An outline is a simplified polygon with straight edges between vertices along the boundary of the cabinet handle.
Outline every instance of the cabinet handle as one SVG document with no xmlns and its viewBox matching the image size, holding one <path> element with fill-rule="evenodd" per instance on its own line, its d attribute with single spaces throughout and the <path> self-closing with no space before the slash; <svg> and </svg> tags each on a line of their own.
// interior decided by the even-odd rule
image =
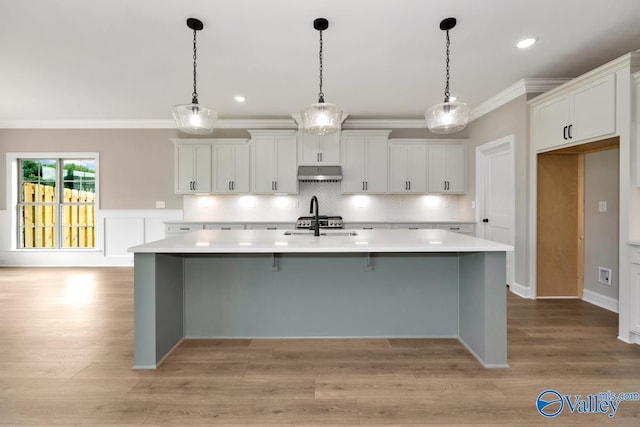
<svg viewBox="0 0 640 427">
<path fill-rule="evenodd" d="M 235 190 L 235 182 L 233 181 L 231 181 L 232 186 L 232 190 Z"/>
<path fill-rule="evenodd" d="M 272 191 L 275 190 L 274 185 L 274 181 L 272 181 Z"/>
<path fill-rule="evenodd" d="M 409 230 L 417 230 L 420 228 L 418 227 L 409 227 Z"/>
<path fill-rule="evenodd" d="M 408 189 L 411 190 L 411 181 L 408 181 Z"/>
<path fill-rule="evenodd" d="M 323 162 L 323 153 L 319 153 L 320 155 L 320 162 Z"/>
<path fill-rule="evenodd" d="M 568 126 L 564 126 L 563 131 L 563 139 L 566 140 L 568 139 L 567 134 L 567 132 Z"/>
<path fill-rule="evenodd" d="M 188 231 L 191 229 L 188 227 L 180 227 L 179 230 L 184 231 Z"/>
<path fill-rule="evenodd" d="M 228 181 L 228 190 L 231 190 L 231 181 Z"/>
<path fill-rule="evenodd" d="M 197 183 L 195 180 L 193 183 L 193 190 L 195 191 L 197 188 Z"/>
<path fill-rule="evenodd" d="M 317 162 L 320 162 L 320 153 L 317 153 L 316 159 L 317 157 Z"/>
<path fill-rule="evenodd" d="M 485 218 L 483 219 L 482 220 L 483 223 L 488 223 L 489 221 L 489 219 L 487 218 Z"/>
<path fill-rule="evenodd" d="M 451 227 L 448 229 L 453 230 L 460 230 L 460 227 Z"/>
<path fill-rule="evenodd" d="M 231 230 L 231 227 L 221 227 L 221 230 Z"/>
<path fill-rule="evenodd" d="M 274 188 L 277 192 L 278 187 L 277 189 L 277 181 L 274 181 Z"/>
<path fill-rule="evenodd" d="M 362 185 L 362 189 L 364 192 L 365 188 L 365 184 L 363 180 Z"/>
<path fill-rule="evenodd" d="M 277 227 L 268 227 L 265 229 L 270 230 L 277 230 Z"/>
<path fill-rule="evenodd" d="M 368 191 L 368 181 L 365 181 L 365 191 Z"/>
<path fill-rule="evenodd" d="M 363 230 L 373 230 L 373 227 L 363 227 Z"/>
<path fill-rule="evenodd" d="M 568 129 L 567 134 L 569 139 L 572 139 L 572 135 L 571 134 L 572 126 L 574 125 L 571 125 L 573 124 L 569 125 L 567 129 Z"/>
<path fill-rule="evenodd" d="M 408 190 L 408 181 L 405 181 L 405 190 Z"/>
</svg>

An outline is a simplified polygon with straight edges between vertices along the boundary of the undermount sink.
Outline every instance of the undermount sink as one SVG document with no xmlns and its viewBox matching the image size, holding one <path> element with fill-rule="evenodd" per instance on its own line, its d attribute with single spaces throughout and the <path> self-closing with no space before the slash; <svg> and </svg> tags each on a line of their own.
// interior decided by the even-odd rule
<svg viewBox="0 0 640 427">
<path fill-rule="evenodd" d="M 357 232 L 343 231 L 321 231 L 320 234 L 322 236 L 357 236 Z M 308 230 L 303 231 L 288 231 L 284 232 L 284 235 L 291 235 L 295 236 L 296 235 L 313 236 L 315 232 Z"/>
</svg>

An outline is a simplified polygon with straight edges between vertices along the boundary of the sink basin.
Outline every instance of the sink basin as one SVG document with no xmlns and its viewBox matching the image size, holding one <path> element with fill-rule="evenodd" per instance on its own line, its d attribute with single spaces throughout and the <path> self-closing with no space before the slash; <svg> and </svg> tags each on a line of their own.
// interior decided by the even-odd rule
<svg viewBox="0 0 640 427">
<path fill-rule="evenodd" d="M 320 234 L 322 236 L 357 236 L 357 232 L 347 231 L 321 231 Z M 294 236 L 296 235 L 313 236 L 315 232 L 306 230 L 304 231 L 288 231 L 284 232 L 284 235 L 290 235 Z"/>
</svg>

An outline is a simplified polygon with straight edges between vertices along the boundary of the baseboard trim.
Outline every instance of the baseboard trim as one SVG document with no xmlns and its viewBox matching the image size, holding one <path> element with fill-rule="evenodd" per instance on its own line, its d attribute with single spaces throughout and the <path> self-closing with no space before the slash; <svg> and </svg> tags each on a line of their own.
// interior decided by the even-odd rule
<svg viewBox="0 0 640 427">
<path fill-rule="evenodd" d="M 616 313 L 620 312 L 619 311 L 619 304 L 618 300 L 589 290 L 583 289 L 583 296 L 582 300 L 584 301 Z"/>
<path fill-rule="evenodd" d="M 513 282 L 509 287 L 510 291 L 515 294 L 523 298 L 530 299 L 532 299 L 530 288 L 520 284 Z"/>
</svg>

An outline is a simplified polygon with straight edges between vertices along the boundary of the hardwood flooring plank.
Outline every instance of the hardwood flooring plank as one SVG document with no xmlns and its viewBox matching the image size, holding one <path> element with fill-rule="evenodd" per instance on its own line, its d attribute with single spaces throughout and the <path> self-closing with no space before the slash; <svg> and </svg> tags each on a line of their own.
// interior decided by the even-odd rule
<svg viewBox="0 0 640 427">
<path fill-rule="evenodd" d="M 111 399 L 120 398 L 132 389 L 137 383 L 138 379 L 103 379 L 99 382 L 92 379 L 70 379 L 66 378 L 62 379 L 56 378 L 51 379 L 41 378 L 23 378 L 19 379 L 0 379 L 0 399 L 63 399 L 73 399 L 98 398 Z"/>
</svg>

